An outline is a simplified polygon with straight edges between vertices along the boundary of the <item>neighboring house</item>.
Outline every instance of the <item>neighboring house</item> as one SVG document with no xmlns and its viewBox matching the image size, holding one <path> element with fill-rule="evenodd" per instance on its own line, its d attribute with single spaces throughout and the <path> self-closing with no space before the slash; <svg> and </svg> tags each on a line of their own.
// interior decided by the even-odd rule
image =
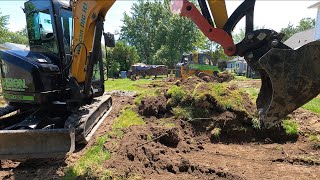
<svg viewBox="0 0 320 180">
<path fill-rule="evenodd" d="M 317 8 L 317 14 L 315 28 L 314 28 L 301 32 L 295 34 L 283 43 L 285 44 L 293 49 L 297 49 L 302 46 L 308 43 L 316 40 L 320 40 L 320 2 L 314 4 L 307 8 Z"/>
<path fill-rule="evenodd" d="M 7 43 L 0 44 L 0 49 L 9 50 L 29 50 L 29 47 L 25 45 L 13 43 L 5 42 Z"/>
<path fill-rule="evenodd" d="M 284 42 L 284 44 L 292 48 L 292 49 L 296 49 L 306 44 L 315 40 L 315 28 L 313 28 L 311 29 L 297 33 L 292 36 Z"/>
<path fill-rule="evenodd" d="M 320 2 L 318 2 L 314 4 L 309 7 L 310 8 L 317 8 L 317 12 L 316 23 L 315 27 L 314 40 L 320 40 Z"/>
<path fill-rule="evenodd" d="M 225 68 L 225 70 L 234 72 L 235 73 L 241 75 L 245 75 L 246 73 L 247 67 L 247 63 L 243 57 L 237 57 L 233 59 L 225 62 L 227 63 L 227 68 Z"/>
</svg>

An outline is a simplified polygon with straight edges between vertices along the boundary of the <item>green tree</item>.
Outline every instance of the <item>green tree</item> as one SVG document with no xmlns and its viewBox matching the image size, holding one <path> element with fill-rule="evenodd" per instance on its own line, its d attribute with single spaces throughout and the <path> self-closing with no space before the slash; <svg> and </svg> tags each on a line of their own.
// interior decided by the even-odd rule
<svg viewBox="0 0 320 180">
<path fill-rule="evenodd" d="M 8 39 L 7 35 L 8 31 L 8 28 L 7 28 L 9 16 L 7 15 L 2 15 L 1 11 L 0 14 L 0 43 L 3 43 L 7 41 Z"/>
<path fill-rule="evenodd" d="M 27 36 L 25 36 L 19 33 L 19 31 L 17 32 L 13 32 L 9 31 L 8 33 L 7 31 L 7 35 L 9 39 L 8 38 L 8 42 L 10 42 L 14 43 L 27 45 L 28 44 L 28 40 Z"/>
<path fill-rule="evenodd" d="M 285 41 L 289 38 L 296 33 L 304 31 L 315 27 L 315 19 L 313 18 L 302 18 L 297 26 L 295 26 L 290 23 L 288 25 L 286 28 L 283 28 L 279 31 L 284 34 L 285 34 L 283 41 Z"/>
<path fill-rule="evenodd" d="M 7 15 L 2 15 L 1 11 L 0 14 L 0 45 L 1 43 L 10 42 L 20 44 L 28 44 L 28 40 L 26 32 L 27 32 L 25 28 L 20 31 L 17 32 L 13 32 L 9 31 L 8 27 L 7 27 L 9 19 L 9 16 Z"/>
<path fill-rule="evenodd" d="M 130 46 L 126 43 L 123 41 L 118 41 L 117 43 L 116 41 L 116 46 L 112 48 L 108 48 L 108 54 L 107 61 L 108 59 L 109 69 L 108 76 L 114 76 L 115 73 L 119 73 L 119 71 L 128 71 L 131 67 L 131 65 L 138 62 L 139 58 L 139 56 L 136 48 L 132 46 Z M 103 52 L 104 62 L 105 60 L 105 51 L 103 47 Z"/>
<path fill-rule="evenodd" d="M 139 57 L 136 48 L 128 45 L 123 41 L 119 41 L 115 44 L 117 45 L 113 48 L 112 49 L 110 56 L 112 62 L 118 62 L 120 66 L 120 70 L 122 71 L 126 71 L 130 69 L 131 65 L 137 62 L 138 62 Z"/>
<path fill-rule="evenodd" d="M 130 15 L 124 13 L 123 25 L 121 28 L 121 32 L 120 37 L 131 45 L 135 46 L 137 49 L 142 62 L 149 64 L 163 64 L 168 65 L 171 69 L 175 65 L 182 55 L 184 53 L 195 51 L 206 47 L 206 39 L 192 21 L 186 18 L 177 15 L 173 15 L 170 10 L 169 5 L 170 4 L 169 0 L 165 0 L 164 2 L 157 0 L 153 2 L 141 0 L 133 4 Z"/>
</svg>

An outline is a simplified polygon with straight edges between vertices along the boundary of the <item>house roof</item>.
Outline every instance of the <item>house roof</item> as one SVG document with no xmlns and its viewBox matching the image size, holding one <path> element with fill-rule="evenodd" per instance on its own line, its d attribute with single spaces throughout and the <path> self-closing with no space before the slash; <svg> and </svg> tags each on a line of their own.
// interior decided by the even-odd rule
<svg viewBox="0 0 320 180">
<path fill-rule="evenodd" d="M 231 60 L 225 62 L 228 63 L 232 63 L 237 62 L 246 63 L 245 59 L 243 57 L 239 57 L 239 56 Z"/>
<path fill-rule="evenodd" d="M 294 35 L 284 42 L 284 44 L 294 49 L 296 49 L 308 43 L 313 41 L 314 39 L 315 32 L 315 28 L 313 28 L 311 29 L 294 34 Z"/>
<path fill-rule="evenodd" d="M 320 2 L 318 2 L 308 7 L 309 8 L 316 8 L 320 6 Z"/>
</svg>

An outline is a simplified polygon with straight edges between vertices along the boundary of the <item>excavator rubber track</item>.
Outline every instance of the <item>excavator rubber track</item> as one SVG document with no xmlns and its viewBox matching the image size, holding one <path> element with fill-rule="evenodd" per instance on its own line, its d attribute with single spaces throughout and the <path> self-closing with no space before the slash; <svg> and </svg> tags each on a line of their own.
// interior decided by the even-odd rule
<svg viewBox="0 0 320 180">
<path fill-rule="evenodd" d="M 72 112 L 66 119 L 64 128 L 50 129 L 25 129 L 11 130 L 4 127 L 7 126 L 12 126 L 12 122 L 21 122 L 26 117 L 30 116 L 30 112 L 23 114 L 18 113 L 0 120 L 0 160 L 15 159 L 47 158 L 51 158 L 64 157 L 66 154 L 74 152 L 76 144 L 86 144 L 102 123 L 106 119 L 112 108 L 112 98 L 108 95 L 104 95 L 94 99 L 92 103 Z"/>
<path fill-rule="evenodd" d="M 111 96 L 107 95 L 94 99 L 92 104 L 81 107 L 81 108 L 69 116 L 65 124 L 65 128 L 70 128 L 70 127 L 75 129 L 75 139 L 77 144 L 87 144 L 90 139 L 99 126 L 100 126 L 104 119 L 103 117 L 107 116 L 111 110 L 112 108 L 112 100 Z"/>
</svg>

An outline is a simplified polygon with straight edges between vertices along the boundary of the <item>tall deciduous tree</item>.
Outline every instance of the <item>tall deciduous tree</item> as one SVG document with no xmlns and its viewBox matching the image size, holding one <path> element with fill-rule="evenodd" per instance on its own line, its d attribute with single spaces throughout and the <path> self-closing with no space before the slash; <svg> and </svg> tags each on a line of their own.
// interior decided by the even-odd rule
<svg viewBox="0 0 320 180">
<path fill-rule="evenodd" d="M 0 13 L 0 43 L 4 43 L 7 39 L 8 28 L 7 28 L 9 16 L 7 15 L 2 15 L 1 11 Z"/>
<path fill-rule="evenodd" d="M 192 52 L 205 47 L 205 39 L 201 32 L 191 20 L 172 14 L 169 7 L 169 0 L 161 1 L 154 1 L 152 2 L 148 1 L 140 0 L 132 6 L 130 15 L 125 13 L 121 30 L 121 38 L 137 48 L 141 61 L 148 64 L 165 64 L 172 68 L 184 53 Z"/>
<path fill-rule="evenodd" d="M 118 41 L 116 44 L 116 46 L 112 48 L 108 48 L 108 57 L 109 70 L 108 75 L 110 76 L 114 76 L 114 74 L 118 74 L 120 70 L 121 71 L 126 71 L 130 69 L 131 65 L 138 62 L 139 58 L 136 48 L 132 46 L 130 46 L 126 43 L 123 41 Z M 105 54 L 105 52 L 102 53 Z M 103 50 L 104 52 L 104 47 Z M 105 56 L 104 59 L 105 61 Z"/>
<path fill-rule="evenodd" d="M 1 11 L 0 13 L 0 45 L 1 43 L 10 42 L 20 44 L 28 44 L 28 40 L 27 36 L 25 32 L 27 30 L 22 29 L 22 30 L 17 32 L 13 32 L 9 31 L 8 27 L 7 27 L 9 19 L 9 16 L 7 15 L 2 15 Z"/>
</svg>

